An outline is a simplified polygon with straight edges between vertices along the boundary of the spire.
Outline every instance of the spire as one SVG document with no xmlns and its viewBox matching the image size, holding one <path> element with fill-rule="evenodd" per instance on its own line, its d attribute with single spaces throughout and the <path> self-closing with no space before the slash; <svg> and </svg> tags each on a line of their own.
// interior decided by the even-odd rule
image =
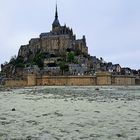
<svg viewBox="0 0 140 140">
<path fill-rule="evenodd" d="M 57 6 L 57 2 L 56 5 L 55 17 L 56 21 L 58 19 L 58 15 Z"/>
<path fill-rule="evenodd" d="M 52 25 L 53 27 L 53 28 L 61 26 L 60 25 L 58 17 L 58 13 L 57 6 L 57 1 L 56 3 L 56 8 L 55 15 L 55 19 Z"/>
</svg>

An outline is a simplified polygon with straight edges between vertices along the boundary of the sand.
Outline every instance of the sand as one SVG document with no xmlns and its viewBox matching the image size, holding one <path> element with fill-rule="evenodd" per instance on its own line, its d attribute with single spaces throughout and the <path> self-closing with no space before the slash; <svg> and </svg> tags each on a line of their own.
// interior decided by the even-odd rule
<svg viewBox="0 0 140 140">
<path fill-rule="evenodd" d="M 95 140 L 140 140 L 140 87 L 134 87 L 136 86 L 128 87 L 111 87 L 95 87 L 89 86 L 91 87 L 34 87 L 19 89 L 4 90 L 0 91 L 0 140 L 12 140 L 10 139 L 18 140 L 22 140 L 26 139 L 31 140 Z"/>
</svg>

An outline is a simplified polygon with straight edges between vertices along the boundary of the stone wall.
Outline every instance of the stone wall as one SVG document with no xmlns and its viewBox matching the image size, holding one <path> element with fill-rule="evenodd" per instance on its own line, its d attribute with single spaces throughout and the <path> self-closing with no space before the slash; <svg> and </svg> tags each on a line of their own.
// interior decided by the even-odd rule
<svg viewBox="0 0 140 140">
<path fill-rule="evenodd" d="M 41 45 L 43 46 L 41 46 L 44 52 L 51 52 L 49 53 L 54 52 L 56 55 L 58 52 L 59 56 L 62 52 L 62 55 L 66 50 L 68 48 L 71 46 L 71 41 L 68 35 L 60 35 L 62 36 L 57 37 L 59 36 L 50 36 L 46 38 L 42 38 L 41 41 Z"/>
<path fill-rule="evenodd" d="M 96 84 L 99 85 L 111 85 L 111 74 L 110 73 L 100 72 L 101 73 L 97 73 L 96 76 Z"/>
<path fill-rule="evenodd" d="M 135 77 L 131 76 L 111 76 L 111 74 L 107 73 L 99 73 L 95 76 L 43 76 L 42 78 L 42 85 L 47 85 L 51 86 L 53 85 L 62 86 L 67 85 L 82 86 L 99 85 L 135 85 Z M 41 84 L 41 78 L 40 80 L 39 78 L 36 82 Z M 39 80 L 40 82 L 38 82 Z"/>
<path fill-rule="evenodd" d="M 112 79 L 112 85 L 135 85 L 135 77 L 131 76 L 113 76 Z"/>
<path fill-rule="evenodd" d="M 5 82 L 5 86 L 8 87 L 23 87 L 27 86 L 27 80 L 19 80 L 7 79 Z"/>
<path fill-rule="evenodd" d="M 140 79 L 135 79 L 135 83 L 136 85 L 140 85 Z"/>
<path fill-rule="evenodd" d="M 42 85 L 47 85 L 51 86 L 53 85 L 62 86 L 66 85 L 71 86 L 69 85 L 80 86 L 86 86 L 93 85 L 97 84 L 95 82 L 95 80 L 96 82 L 95 77 L 91 76 L 43 76 L 42 79 Z"/>
<path fill-rule="evenodd" d="M 42 82 L 42 78 L 38 77 L 37 77 L 36 81 L 36 85 L 39 86 L 43 85 Z"/>
<path fill-rule="evenodd" d="M 35 74 L 28 74 L 27 79 L 27 85 L 29 86 L 33 86 L 37 85 L 37 78 Z"/>
<path fill-rule="evenodd" d="M 60 86 L 83 86 L 106 85 L 140 85 L 140 79 L 135 79 L 135 77 L 131 76 L 112 76 L 111 74 L 107 73 L 99 73 L 95 76 L 48 76 L 42 75 L 44 76 L 38 76 L 34 74 L 28 74 L 27 79 L 28 80 L 14 80 L 10 79 L 6 80 L 5 85 L 8 86 L 19 86 L 17 87 L 26 86 L 38 86 L 42 85 L 53 86 L 53 85 Z"/>
</svg>

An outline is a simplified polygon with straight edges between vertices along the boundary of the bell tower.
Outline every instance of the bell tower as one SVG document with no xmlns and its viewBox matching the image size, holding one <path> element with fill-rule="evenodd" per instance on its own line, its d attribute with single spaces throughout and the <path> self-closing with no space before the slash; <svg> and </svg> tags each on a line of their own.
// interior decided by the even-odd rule
<svg viewBox="0 0 140 140">
<path fill-rule="evenodd" d="M 52 25 L 52 31 L 58 31 L 56 30 L 60 27 L 59 18 L 58 20 L 58 15 L 57 4 L 56 4 L 55 17 L 55 18 Z"/>
</svg>

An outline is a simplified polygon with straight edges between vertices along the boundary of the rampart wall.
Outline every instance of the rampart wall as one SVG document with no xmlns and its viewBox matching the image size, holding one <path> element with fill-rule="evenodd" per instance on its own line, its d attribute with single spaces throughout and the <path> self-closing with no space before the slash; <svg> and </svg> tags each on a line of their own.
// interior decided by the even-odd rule
<svg viewBox="0 0 140 140">
<path fill-rule="evenodd" d="M 53 86 L 51 85 L 61 86 L 66 85 L 71 86 L 75 85 L 73 86 L 83 86 L 96 85 L 96 77 L 86 76 L 43 76 L 42 79 L 42 85 L 46 85 Z"/>
<path fill-rule="evenodd" d="M 140 85 L 140 79 L 135 79 L 135 83 L 136 85 Z"/>
<path fill-rule="evenodd" d="M 129 76 L 122 76 L 118 75 L 120 76 L 112 76 L 112 80 L 111 84 L 114 85 L 135 85 L 135 77 Z"/>
<path fill-rule="evenodd" d="M 27 86 L 27 80 L 21 80 L 11 79 L 7 79 L 5 82 L 5 86 L 8 87 L 23 87 Z"/>
<path fill-rule="evenodd" d="M 17 86 L 17 87 L 24 86 L 42 86 L 40 85 L 46 86 L 44 85 L 49 86 L 84 86 L 101 85 L 140 85 L 140 79 L 136 79 L 135 77 L 131 76 L 119 76 L 121 75 L 114 76 L 110 75 L 112 74 L 106 73 L 99 73 L 95 75 L 97 76 L 48 76 L 42 75 L 44 76 L 39 76 L 32 74 L 27 75 L 27 76 L 26 80 L 16 80 L 10 79 L 6 80 L 5 85 L 8 86 L 12 87 Z"/>
</svg>

